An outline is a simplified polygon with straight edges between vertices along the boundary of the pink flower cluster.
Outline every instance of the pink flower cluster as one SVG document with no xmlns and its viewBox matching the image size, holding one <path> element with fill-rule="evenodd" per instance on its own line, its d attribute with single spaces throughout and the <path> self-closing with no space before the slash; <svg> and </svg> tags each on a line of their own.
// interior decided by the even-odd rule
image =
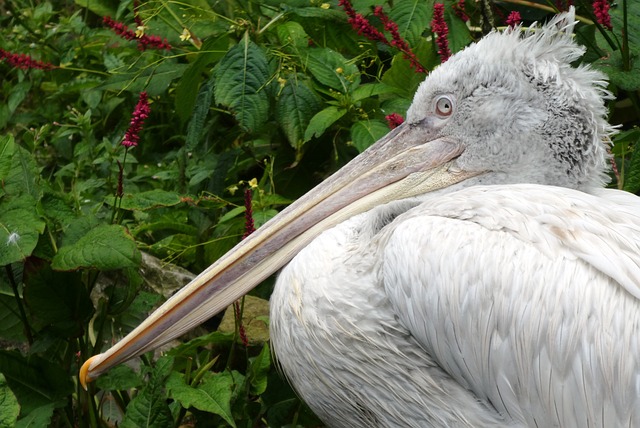
<svg viewBox="0 0 640 428">
<path fill-rule="evenodd" d="M 452 55 L 448 45 L 447 34 L 448 36 L 448 27 L 444 19 L 444 3 L 435 3 L 434 8 L 433 19 L 431 23 L 432 31 L 437 35 L 436 42 L 438 49 L 438 54 L 440 55 L 442 63 L 446 62 Z"/>
<path fill-rule="evenodd" d="M 592 4 L 594 14 L 598 23 L 607 29 L 612 30 L 611 19 L 609 13 L 610 5 L 608 0 L 594 0 Z"/>
<path fill-rule="evenodd" d="M 128 148 L 137 146 L 140 137 L 139 135 L 142 129 L 144 122 L 150 113 L 150 108 L 146 91 L 139 94 L 139 100 L 133 113 L 128 130 L 126 131 L 125 136 L 122 142 L 122 145 Z"/>
<path fill-rule="evenodd" d="M 130 29 L 123 23 L 116 21 L 106 15 L 103 19 L 104 24 L 112 29 L 119 36 L 127 40 L 136 40 L 138 44 L 138 49 L 143 51 L 149 48 L 162 49 L 171 50 L 171 46 L 165 38 L 164 40 L 157 36 L 142 35 L 141 37 L 137 37 L 135 31 Z"/>
<path fill-rule="evenodd" d="M 30 69 L 36 69 L 49 70 L 57 67 L 52 64 L 40 61 L 34 60 L 29 56 L 25 54 L 20 54 L 12 53 L 2 49 L 0 49 L 0 61 L 5 61 L 11 65 L 11 66 L 25 70 Z"/>
<path fill-rule="evenodd" d="M 453 8 L 454 12 L 462 21 L 466 22 L 470 19 L 469 18 L 466 14 L 465 9 L 465 0 L 459 0 L 458 3 L 453 5 Z"/>
<path fill-rule="evenodd" d="M 252 192 L 250 188 L 247 188 L 244 193 L 245 215 L 245 232 L 242 239 L 244 239 L 255 231 L 255 226 L 253 217 L 252 202 Z"/>
<path fill-rule="evenodd" d="M 370 40 L 383 43 L 396 48 L 403 53 L 404 58 L 409 60 L 412 67 L 418 72 L 426 73 L 425 69 L 419 62 L 415 54 L 404 39 L 400 36 L 397 24 L 388 17 L 381 6 L 375 7 L 374 14 L 380 19 L 384 26 L 385 30 L 391 34 L 392 39 L 390 42 L 385 35 L 377 29 L 363 16 L 355 12 L 349 0 L 340 0 L 339 4 L 345 11 L 349 18 L 348 21 L 358 34 L 366 37 Z"/>
<path fill-rule="evenodd" d="M 512 27 L 512 28 L 520 24 L 522 20 L 521 21 L 521 16 L 519 12 L 515 11 L 511 11 L 509 15 L 506 20 L 506 22 L 507 26 Z"/>
<path fill-rule="evenodd" d="M 393 129 L 399 126 L 404 122 L 404 118 L 400 115 L 396 113 L 392 113 L 392 114 L 385 116 L 385 118 L 387 121 L 390 128 L 391 129 Z"/>
</svg>

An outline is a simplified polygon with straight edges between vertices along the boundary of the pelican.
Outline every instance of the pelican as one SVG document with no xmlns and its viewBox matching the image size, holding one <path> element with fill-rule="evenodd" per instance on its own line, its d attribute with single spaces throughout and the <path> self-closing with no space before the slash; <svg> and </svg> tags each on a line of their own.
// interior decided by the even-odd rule
<svg viewBox="0 0 640 428">
<path fill-rule="evenodd" d="M 201 274 L 111 349 L 86 361 L 79 376 L 84 385 L 113 366 L 171 340 L 216 313 L 283 266 L 271 299 L 271 343 L 283 371 L 297 392 L 329 427 L 640 427 L 640 203 L 635 195 L 603 188 L 609 159 L 606 146 L 614 129 L 605 120 L 606 81 L 602 74 L 585 66 L 570 66 L 585 51 L 572 40 L 574 9 L 526 32 L 518 28 L 489 34 L 433 71 L 419 87 L 404 123 L 255 232 Z"/>
</svg>

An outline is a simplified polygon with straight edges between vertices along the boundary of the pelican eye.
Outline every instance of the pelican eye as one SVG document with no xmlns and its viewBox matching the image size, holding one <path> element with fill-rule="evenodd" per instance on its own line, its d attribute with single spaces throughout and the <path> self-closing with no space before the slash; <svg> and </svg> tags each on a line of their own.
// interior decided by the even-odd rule
<svg viewBox="0 0 640 428">
<path fill-rule="evenodd" d="M 448 96 L 439 96 L 436 100 L 435 105 L 435 109 L 436 113 L 440 116 L 447 117 L 451 115 L 453 111 L 453 103 L 452 99 Z"/>
</svg>

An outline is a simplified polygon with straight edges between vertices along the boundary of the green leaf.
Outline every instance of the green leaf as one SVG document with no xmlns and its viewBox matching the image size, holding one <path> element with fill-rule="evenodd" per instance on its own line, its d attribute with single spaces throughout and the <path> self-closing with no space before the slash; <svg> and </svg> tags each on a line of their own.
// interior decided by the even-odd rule
<svg viewBox="0 0 640 428">
<path fill-rule="evenodd" d="M 623 189 L 634 194 L 640 190 L 640 128 L 635 128 L 625 132 L 625 140 L 632 143 L 633 149 L 632 155 L 628 165 L 625 169 L 624 185 Z M 621 138 L 616 138 L 616 143 L 620 142 Z"/>
<path fill-rule="evenodd" d="M 247 32 L 242 40 L 228 52 L 220 62 L 214 73 L 216 80 L 214 94 L 216 103 L 230 108 L 234 114 L 240 126 L 247 131 L 254 131 L 261 127 L 267 120 L 269 107 L 269 101 L 265 86 L 269 79 L 268 62 L 263 49 L 251 41 Z"/>
<path fill-rule="evenodd" d="M 13 291 L 6 281 L 0 281 L 0 308 L 3 308 L 0 311 L 0 339 L 12 341 L 24 341 L 24 332 L 21 319 L 19 315 L 19 309 Z"/>
<path fill-rule="evenodd" d="M 12 87 L 9 95 L 7 104 L 11 113 L 13 113 L 26 97 L 31 88 L 31 84 L 30 81 L 24 81 L 16 84 Z"/>
<path fill-rule="evenodd" d="M 309 37 L 302 26 L 296 22 L 286 22 L 277 26 L 276 29 L 281 45 L 286 46 L 292 46 L 296 48 L 304 48 L 308 46 L 309 41 Z"/>
<path fill-rule="evenodd" d="M 24 357 L 19 352 L 0 350 L 0 373 L 3 373 L 8 384 L 20 403 L 22 415 L 27 415 L 41 406 L 52 405 L 57 408 L 66 405 L 67 396 L 73 392 L 73 385 L 69 373 L 62 366 L 55 364 L 35 355 Z"/>
<path fill-rule="evenodd" d="M 306 129 L 312 117 L 320 110 L 321 106 L 319 97 L 304 83 L 295 78 L 293 79 L 288 79 L 276 104 L 276 119 L 283 130 L 291 146 L 297 150 L 300 148 L 305 140 L 304 135 Z"/>
<path fill-rule="evenodd" d="M 360 72 L 355 64 L 346 60 L 341 54 L 328 48 L 307 49 L 307 55 L 304 59 L 309 70 L 316 79 L 321 83 L 343 93 L 347 93 L 356 88 L 360 82 Z"/>
<path fill-rule="evenodd" d="M 425 78 L 425 74 L 416 72 L 411 67 L 409 61 L 403 58 L 403 54 L 398 54 L 393 57 L 392 66 L 385 73 L 382 78 L 382 82 L 397 89 L 397 94 L 404 98 L 412 99 L 419 85 Z M 436 60 L 435 54 L 427 45 L 426 41 L 421 41 L 414 50 L 425 67 L 428 67 L 434 64 Z"/>
<path fill-rule="evenodd" d="M 88 9 L 92 12 L 99 16 L 106 16 L 115 17 L 117 9 L 115 7 L 118 3 L 107 0 L 74 0 L 76 4 L 84 8 Z"/>
<path fill-rule="evenodd" d="M 166 191 L 159 189 L 154 189 L 154 190 L 129 194 L 125 194 L 122 199 L 122 203 L 120 208 L 127 210 L 138 210 L 143 211 L 161 207 L 167 207 L 176 205 L 181 202 L 181 196 L 176 193 Z"/>
<path fill-rule="evenodd" d="M 197 101 L 188 125 L 185 146 L 185 150 L 190 151 L 194 150 L 201 139 L 208 114 L 211 107 L 215 82 L 213 74 L 208 81 L 202 86 L 197 96 Z"/>
<path fill-rule="evenodd" d="M 96 386 L 103 390 L 126 390 L 134 388 L 140 388 L 143 384 L 143 380 L 139 374 L 129 367 L 125 365 L 118 365 L 109 370 L 108 372 L 100 376 L 96 381 Z"/>
<path fill-rule="evenodd" d="M 114 90 L 119 91 L 124 90 L 132 92 L 139 92 L 146 91 L 150 97 L 158 96 L 165 92 L 173 80 L 182 76 L 187 66 L 186 64 L 180 64 L 170 61 L 163 61 L 156 67 L 149 67 L 132 72 L 114 74 L 110 77 L 101 85 L 96 88 L 100 90 Z"/>
<path fill-rule="evenodd" d="M 248 376 L 251 387 L 250 392 L 255 395 L 262 395 L 267 388 L 268 376 L 271 365 L 271 355 L 269 347 L 265 342 L 259 355 L 250 359 L 250 364 Z"/>
<path fill-rule="evenodd" d="M 11 135 L 7 135 L 5 136 L 0 136 L 0 180 L 4 180 L 10 172 L 12 164 L 13 154 L 14 156 L 15 146 L 14 137 Z"/>
<path fill-rule="evenodd" d="M 170 375 L 173 364 L 173 357 L 162 357 L 156 363 L 155 367 L 151 371 L 149 380 L 145 386 L 127 406 L 125 416 L 121 426 L 123 428 L 135 428 L 139 427 L 158 428 L 164 428 L 174 425 L 164 391 L 164 387 L 165 379 Z"/>
<path fill-rule="evenodd" d="M 49 327 L 61 337 L 75 337 L 82 334 L 85 326 L 93 314 L 93 304 L 78 272 L 55 272 L 42 262 L 31 262 L 25 266 L 24 279 L 25 283 L 24 294 L 24 300 L 30 311 L 32 320 L 32 326 L 38 329 Z"/>
<path fill-rule="evenodd" d="M 615 51 L 610 53 L 607 57 L 599 59 L 593 63 L 593 66 L 607 74 L 611 83 L 621 89 L 628 91 L 635 91 L 640 90 L 640 62 L 636 60 L 632 64 L 632 70 L 628 71 L 623 71 L 623 61 L 620 51 Z"/>
<path fill-rule="evenodd" d="M 37 180 L 40 174 L 40 169 L 36 163 L 33 155 L 23 148 L 16 145 L 11 162 L 11 168 L 5 179 L 2 187 L 7 196 L 21 198 L 26 194 L 31 195 L 36 201 L 40 199 L 41 195 L 41 191 L 37 183 Z M 33 212 L 33 205 L 31 209 Z"/>
<path fill-rule="evenodd" d="M 229 40 L 227 35 L 221 36 L 223 37 L 207 39 L 197 53 L 197 58 L 186 70 L 176 86 L 175 95 L 175 103 L 176 111 L 182 122 L 186 122 L 192 113 L 194 107 L 208 110 L 210 106 L 210 101 L 204 106 L 200 104 L 200 100 L 196 101 L 196 97 L 199 97 L 204 88 L 199 89 L 203 74 L 210 64 L 219 60 L 227 52 Z"/>
<path fill-rule="evenodd" d="M 351 135 L 354 146 L 361 152 L 376 142 L 390 131 L 389 126 L 385 123 L 379 120 L 367 120 L 354 123 L 351 128 Z"/>
<path fill-rule="evenodd" d="M 351 98 L 353 102 L 357 102 L 375 96 L 383 94 L 398 93 L 398 89 L 383 83 L 367 83 L 369 84 L 364 84 L 355 89 L 352 93 Z"/>
<path fill-rule="evenodd" d="M 4 376 L 0 372 L 0 427 L 14 427 L 20 412 L 20 406 L 16 397 L 9 387 Z"/>
<path fill-rule="evenodd" d="M 207 372 L 198 386 L 194 387 L 186 384 L 182 374 L 174 372 L 170 376 L 166 385 L 172 398 L 180 402 L 184 408 L 194 407 L 194 408 L 221 416 L 231 427 L 236 427 L 231 410 L 231 402 L 233 395 L 234 381 L 232 375 L 228 372 L 215 373 Z"/>
<path fill-rule="evenodd" d="M 398 26 L 401 37 L 405 39 L 411 47 L 415 45 L 422 36 L 422 34 L 429 25 L 432 13 L 429 8 L 429 3 L 422 0 L 405 0 L 392 3 L 393 7 L 389 12 L 389 16 Z"/>
<path fill-rule="evenodd" d="M 37 428 L 50 426 L 51 421 L 55 408 L 53 404 L 48 404 L 39 407 L 30 412 L 30 413 L 18 421 L 14 428 Z"/>
<path fill-rule="evenodd" d="M 7 200 L 7 199 L 0 200 L 0 265 L 7 265 L 24 259 L 30 255 L 34 249 L 38 241 L 40 234 L 44 231 L 45 223 L 37 213 L 35 209 L 36 205 L 36 201 L 30 194 L 23 194 L 16 198 Z"/>
<path fill-rule="evenodd" d="M 312 117 L 306 130 L 304 136 L 304 142 L 308 141 L 314 137 L 320 137 L 326 130 L 328 128 L 342 117 L 348 110 L 334 106 L 329 106 L 316 114 Z"/>
<path fill-rule="evenodd" d="M 447 36 L 449 43 L 449 47 L 452 53 L 455 53 L 461 50 L 473 41 L 471 34 L 466 22 L 461 19 L 455 12 L 454 8 L 448 6 L 445 10 L 445 19 L 448 24 L 449 32 Z"/>
<path fill-rule="evenodd" d="M 90 231 L 73 244 L 61 247 L 52 260 L 52 268 L 56 270 L 73 270 L 83 268 L 92 268 L 100 270 L 110 270 L 140 266 L 141 256 L 134 241 L 123 226 L 117 225 L 100 225 Z"/>
</svg>

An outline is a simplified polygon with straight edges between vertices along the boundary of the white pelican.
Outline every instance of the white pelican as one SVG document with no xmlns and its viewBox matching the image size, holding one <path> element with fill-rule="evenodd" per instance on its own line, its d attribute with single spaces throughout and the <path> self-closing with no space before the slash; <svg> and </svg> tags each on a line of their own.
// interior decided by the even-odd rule
<svg viewBox="0 0 640 428">
<path fill-rule="evenodd" d="M 602 189 L 608 160 L 605 143 L 613 129 L 606 123 L 603 98 L 607 96 L 603 75 L 586 67 L 570 67 L 584 51 L 572 40 L 573 10 L 534 30 L 495 32 L 459 53 L 431 73 L 417 91 L 405 123 L 288 208 L 205 271 L 114 347 L 83 364 L 81 382 L 91 381 L 112 366 L 167 342 L 219 311 L 285 264 L 271 299 L 271 341 L 284 372 L 302 398 L 329 426 L 338 427 L 516 427 L 640 427 L 640 203 L 635 196 L 619 191 Z"/>
</svg>

